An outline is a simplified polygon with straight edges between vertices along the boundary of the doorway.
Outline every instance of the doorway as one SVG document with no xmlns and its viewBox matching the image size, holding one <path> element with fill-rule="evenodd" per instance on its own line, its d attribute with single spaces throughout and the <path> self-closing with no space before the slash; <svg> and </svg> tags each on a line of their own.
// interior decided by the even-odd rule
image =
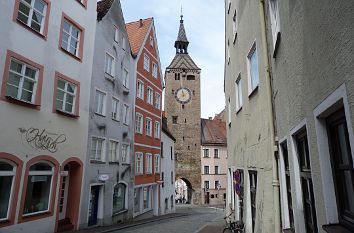
<svg viewBox="0 0 354 233">
<path fill-rule="evenodd" d="M 100 186 L 95 185 L 97 186 L 91 186 L 90 196 L 89 209 L 89 213 L 88 226 L 92 226 L 97 225 L 98 207 L 99 196 Z"/>
</svg>

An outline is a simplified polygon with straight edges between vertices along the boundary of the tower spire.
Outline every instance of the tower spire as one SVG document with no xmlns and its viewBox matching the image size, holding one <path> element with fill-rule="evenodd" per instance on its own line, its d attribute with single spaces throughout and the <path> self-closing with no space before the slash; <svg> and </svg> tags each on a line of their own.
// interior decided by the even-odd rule
<svg viewBox="0 0 354 233">
<path fill-rule="evenodd" d="M 188 52 L 188 48 L 189 42 L 187 38 L 184 26 L 183 14 L 183 10 L 181 5 L 181 16 L 179 30 L 177 39 L 174 46 L 176 49 L 176 53 L 180 53 L 187 54 Z"/>
</svg>

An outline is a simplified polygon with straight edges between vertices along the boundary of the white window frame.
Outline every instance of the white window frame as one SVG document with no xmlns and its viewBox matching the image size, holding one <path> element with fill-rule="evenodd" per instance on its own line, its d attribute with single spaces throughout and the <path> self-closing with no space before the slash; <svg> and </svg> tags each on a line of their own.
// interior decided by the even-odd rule
<svg viewBox="0 0 354 233">
<path fill-rule="evenodd" d="M 231 103 L 231 99 L 229 95 L 228 102 L 228 122 L 229 128 L 231 126 L 232 118 L 232 114 Z"/>
<path fill-rule="evenodd" d="M 208 148 L 203 148 L 203 157 L 205 158 L 209 158 L 210 156 L 210 149 Z M 207 156 L 205 155 L 206 151 L 208 151 Z"/>
<path fill-rule="evenodd" d="M 113 120 L 119 121 L 120 115 L 119 117 L 120 113 L 120 100 L 116 97 L 113 96 L 112 99 L 112 107 L 111 116 Z"/>
<path fill-rule="evenodd" d="M 115 57 L 113 55 L 106 51 L 105 56 L 105 64 L 104 69 L 105 73 L 111 76 L 111 77 L 115 77 Z M 109 67 L 109 65 L 108 61 L 109 63 L 111 60 L 111 64 Z"/>
<path fill-rule="evenodd" d="M 109 161 L 112 162 L 119 162 L 119 146 L 120 144 L 118 140 L 113 139 L 109 139 Z M 113 142 L 115 145 L 115 156 L 113 157 L 115 157 L 113 160 L 112 151 L 112 146 Z"/>
<path fill-rule="evenodd" d="M 242 82 L 241 75 L 240 73 L 235 82 L 236 103 L 236 113 L 238 113 L 242 108 L 243 104 L 242 87 Z"/>
<path fill-rule="evenodd" d="M 154 129 L 154 137 L 158 139 L 160 138 L 161 125 L 160 122 L 156 121 L 155 120 Z"/>
<path fill-rule="evenodd" d="M 158 66 L 154 61 L 152 64 L 152 74 L 153 78 L 157 78 L 158 76 Z"/>
<path fill-rule="evenodd" d="M 246 58 L 247 60 L 247 65 L 248 83 L 248 89 L 249 97 L 259 86 L 259 80 L 260 76 L 259 75 L 259 67 L 258 52 L 257 47 L 256 40 L 255 40 L 252 45 Z M 257 67 L 257 71 L 258 81 L 257 83 L 253 83 L 254 80 L 252 78 L 255 76 L 252 76 L 251 69 L 252 71 L 251 62 L 252 56 L 253 56 L 256 55 Z"/>
<path fill-rule="evenodd" d="M 106 138 L 97 136 L 92 136 L 91 139 L 90 156 L 90 161 L 99 161 L 104 162 L 105 160 L 105 156 L 106 142 Z M 101 154 L 99 158 L 97 155 L 97 144 L 98 140 L 100 140 L 102 141 Z M 92 152 L 93 140 L 96 139 L 97 139 L 96 143 L 96 147 L 94 159 L 92 156 Z"/>
<path fill-rule="evenodd" d="M 129 105 L 125 104 L 123 106 L 123 124 L 128 125 L 129 125 Z"/>
<path fill-rule="evenodd" d="M 153 36 L 150 36 L 150 46 L 153 47 L 154 47 L 154 40 Z"/>
<path fill-rule="evenodd" d="M 122 143 L 122 149 L 121 158 L 121 162 L 124 164 L 129 164 L 130 162 L 130 144 L 126 143 Z M 124 154 L 124 148 L 126 148 L 125 157 Z"/>
<path fill-rule="evenodd" d="M 233 24 L 232 23 L 233 35 L 233 43 L 235 43 L 237 36 L 237 11 L 235 8 L 234 14 L 232 18 L 232 22 Z"/>
<path fill-rule="evenodd" d="M 154 96 L 154 92 L 152 88 L 149 86 L 147 88 L 147 103 L 153 105 Z"/>
<path fill-rule="evenodd" d="M 154 170 L 155 174 L 159 174 L 160 172 L 160 156 L 159 154 L 155 154 L 154 157 Z"/>
<path fill-rule="evenodd" d="M 58 78 L 57 82 L 60 80 L 61 81 L 65 83 L 64 85 L 65 85 L 64 89 L 59 88 L 59 85 L 57 84 L 57 91 L 59 90 L 65 93 L 64 94 L 62 101 L 61 99 L 58 99 L 58 95 L 57 93 L 56 100 L 56 101 L 59 100 L 63 102 L 62 106 L 58 106 L 56 102 L 56 110 L 71 114 L 75 114 L 76 101 L 77 95 L 77 86 L 76 84 L 66 80 L 67 79 Z M 65 110 L 65 106 L 67 102 L 67 96 L 73 96 L 72 109 L 72 111 L 70 112 Z M 68 90 L 68 86 L 70 83 L 73 87 L 74 85 L 74 93 L 70 93 Z"/>
<path fill-rule="evenodd" d="M 124 35 L 122 37 L 122 50 L 126 50 L 126 46 L 127 42 L 126 44 L 126 39 Z"/>
<path fill-rule="evenodd" d="M 156 92 L 155 95 L 155 106 L 157 109 L 161 109 L 161 95 L 160 94 Z"/>
<path fill-rule="evenodd" d="M 145 156 L 146 161 L 145 159 L 146 171 L 145 169 L 146 174 L 152 174 L 152 155 L 151 153 L 146 153 Z"/>
<path fill-rule="evenodd" d="M 6 96 L 8 96 L 12 98 L 14 98 L 22 102 L 24 102 L 34 104 L 36 101 L 37 95 L 36 97 L 39 74 L 39 69 L 32 66 L 26 63 L 14 58 L 11 58 L 8 71 L 9 75 L 6 85 L 6 89 L 10 86 L 18 88 L 17 96 L 13 97 L 7 94 L 7 90 L 6 92 Z M 30 102 L 27 101 L 22 99 L 22 94 L 23 90 L 30 92 L 29 90 L 24 90 L 24 85 L 25 79 L 33 83 L 32 97 Z M 19 85 L 18 87 L 16 85 L 12 84 L 9 83 L 10 79 L 10 73 L 11 73 L 15 75 L 20 76 L 20 80 Z M 21 73 L 11 70 L 11 63 L 13 60 L 14 62 L 22 65 L 22 68 Z M 36 72 L 35 77 L 35 79 L 26 76 L 25 73 L 27 67 L 35 71 Z"/>
<path fill-rule="evenodd" d="M 220 158 L 220 150 L 218 148 L 214 148 L 214 158 Z M 218 151 L 217 156 L 215 156 L 215 151 Z"/>
<path fill-rule="evenodd" d="M 273 51 L 274 49 L 273 56 L 276 49 L 278 42 L 280 38 L 280 27 L 279 8 L 279 0 L 269 0 L 269 9 L 271 28 L 272 33 Z M 273 5 L 272 3 L 273 1 Z"/>
<path fill-rule="evenodd" d="M 101 115 L 102 116 L 106 116 L 106 103 L 107 93 L 97 88 L 95 88 L 95 114 Z M 100 102 L 99 104 L 99 99 L 97 99 L 98 96 L 97 95 L 98 91 L 100 94 L 104 94 L 101 96 L 103 96 L 102 101 L 102 113 L 99 112 L 99 108 Z"/>
<path fill-rule="evenodd" d="M 68 39 L 66 48 L 64 47 L 63 46 L 63 36 L 61 37 L 62 39 L 61 43 L 61 47 L 69 53 L 74 55 L 77 56 L 79 55 L 81 40 L 82 33 L 81 29 L 77 27 L 70 21 L 66 19 L 64 19 L 64 21 L 61 33 L 64 33 L 68 35 Z M 72 39 L 73 40 L 77 42 L 76 52 L 75 54 L 70 51 L 70 47 Z M 80 32 L 79 33 L 78 38 L 73 37 L 72 34 L 73 29 L 75 29 Z M 64 28 L 64 24 L 65 22 L 69 24 L 70 28 L 69 27 L 69 32 L 65 31 Z"/>
<path fill-rule="evenodd" d="M 150 57 L 146 54 L 144 52 L 144 71 L 145 69 L 148 73 L 150 70 Z"/>
<path fill-rule="evenodd" d="M 123 86 L 127 88 L 128 90 L 129 88 L 129 72 L 128 70 L 124 68 L 123 73 Z"/>
<path fill-rule="evenodd" d="M 135 128 L 135 132 L 141 134 L 143 134 L 143 131 L 144 119 L 142 114 L 138 112 L 136 112 Z M 138 120 L 139 118 L 140 120 L 140 121 Z"/>
<path fill-rule="evenodd" d="M 47 12 L 48 6 L 47 2 L 43 1 L 43 2 L 45 5 L 43 9 L 43 13 L 34 8 L 36 0 L 31 0 L 31 4 L 29 4 L 25 1 L 24 0 L 20 0 L 19 2 L 25 5 L 30 9 L 28 17 L 27 22 L 24 22 L 18 19 L 18 17 L 16 18 L 20 21 L 25 24 L 32 29 L 37 32 L 37 30 L 31 27 L 32 22 L 34 13 L 35 12 L 43 17 L 41 22 L 40 25 L 40 29 L 39 33 L 42 34 L 44 34 L 44 30 L 46 22 Z M 26 15 L 21 12 L 20 13 L 20 9 L 18 9 L 18 15 L 21 14 Z"/>
<path fill-rule="evenodd" d="M 227 45 L 227 63 L 229 66 L 231 58 L 230 51 L 230 45 L 229 40 L 228 38 Z"/>
<path fill-rule="evenodd" d="M 148 136 L 152 136 L 152 119 L 148 117 L 146 117 L 145 122 L 145 134 Z"/>
<path fill-rule="evenodd" d="M 203 174 L 205 175 L 209 175 L 210 173 L 210 166 L 208 165 L 204 165 L 203 170 Z M 206 168 L 208 168 L 207 171 L 208 169 L 208 173 L 204 172 L 206 171 Z"/>
<path fill-rule="evenodd" d="M 117 43 L 119 43 L 119 30 L 115 25 L 114 27 L 114 41 Z"/>
<path fill-rule="evenodd" d="M 142 175 L 143 173 L 143 153 L 141 152 L 136 152 L 135 155 L 135 174 L 138 175 Z"/>
<path fill-rule="evenodd" d="M 144 100 L 144 82 L 140 80 L 138 80 L 137 83 L 137 97 L 143 100 Z"/>
<path fill-rule="evenodd" d="M 12 207 L 13 194 L 14 190 L 14 181 L 16 177 L 17 166 L 11 161 L 3 159 L 0 159 L 0 162 L 3 162 L 8 164 L 12 166 L 13 167 L 12 171 L 0 171 L 0 177 L 3 176 L 10 177 L 11 175 L 12 179 L 10 191 L 10 195 L 9 196 L 7 213 L 5 218 L 0 219 L 0 221 L 5 221 L 9 219 L 10 211 Z"/>
</svg>

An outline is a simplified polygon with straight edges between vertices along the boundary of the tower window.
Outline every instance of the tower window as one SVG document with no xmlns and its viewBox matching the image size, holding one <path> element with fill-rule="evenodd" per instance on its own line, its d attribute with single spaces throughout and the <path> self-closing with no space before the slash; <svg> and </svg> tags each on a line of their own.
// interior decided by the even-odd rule
<svg viewBox="0 0 354 233">
<path fill-rule="evenodd" d="M 184 107 L 186 106 L 182 105 L 182 109 L 184 109 Z"/>
<path fill-rule="evenodd" d="M 190 146 L 188 146 L 188 150 L 190 150 Z"/>
<path fill-rule="evenodd" d="M 185 138 L 183 135 L 183 140 L 184 142 Z"/>
<path fill-rule="evenodd" d="M 195 90 L 193 90 L 193 95 L 195 95 Z"/>
<path fill-rule="evenodd" d="M 177 124 L 178 117 L 176 116 L 172 116 L 172 120 L 173 124 Z"/>
<path fill-rule="evenodd" d="M 179 73 L 175 73 L 175 80 L 180 80 L 180 74 Z"/>
<path fill-rule="evenodd" d="M 185 118 L 185 122 L 186 124 L 186 120 Z"/>
<path fill-rule="evenodd" d="M 193 75 L 187 75 L 187 80 L 195 80 L 195 76 Z"/>
</svg>

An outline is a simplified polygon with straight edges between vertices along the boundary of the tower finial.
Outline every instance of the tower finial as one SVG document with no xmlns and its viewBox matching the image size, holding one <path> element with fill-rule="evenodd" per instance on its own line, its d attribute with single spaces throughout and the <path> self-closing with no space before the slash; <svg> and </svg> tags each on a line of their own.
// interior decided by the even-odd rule
<svg viewBox="0 0 354 233">
<path fill-rule="evenodd" d="M 181 20 L 183 23 L 183 7 L 181 3 L 181 13 L 180 18 L 181 16 Z"/>
</svg>

